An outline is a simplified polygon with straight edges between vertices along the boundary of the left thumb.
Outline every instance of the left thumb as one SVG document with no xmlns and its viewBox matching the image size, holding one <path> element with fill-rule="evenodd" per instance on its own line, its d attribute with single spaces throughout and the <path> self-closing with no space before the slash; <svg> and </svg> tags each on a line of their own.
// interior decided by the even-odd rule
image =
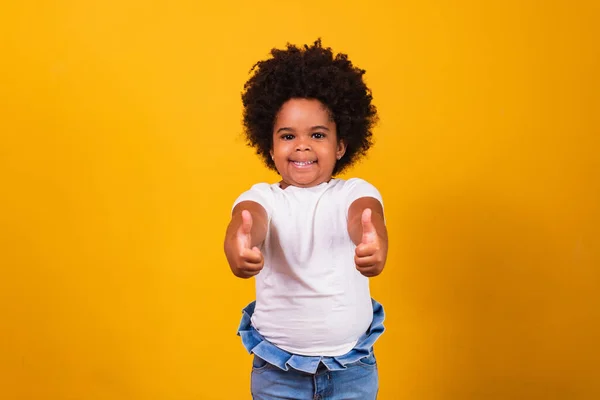
<svg viewBox="0 0 600 400">
<path fill-rule="evenodd" d="M 372 214 L 371 209 L 367 208 L 362 213 L 361 223 L 363 230 L 362 239 L 362 243 L 371 243 L 375 241 L 376 234 L 376 230 L 372 222 L 371 216 Z"/>
</svg>

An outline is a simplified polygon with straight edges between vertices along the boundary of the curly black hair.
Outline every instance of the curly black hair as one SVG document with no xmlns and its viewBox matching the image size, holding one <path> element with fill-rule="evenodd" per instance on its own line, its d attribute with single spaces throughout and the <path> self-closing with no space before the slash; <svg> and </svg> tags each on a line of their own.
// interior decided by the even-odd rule
<svg viewBox="0 0 600 400">
<path fill-rule="evenodd" d="M 270 169 L 276 170 L 275 165 L 270 156 L 273 140 L 273 127 L 276 116 L 284 103 L 293 98 L 316 99 L 326 106 L 336 124 L 338 140 L 343 140 L 346 144 L 346 153 L 336 164 L 333 174 L 339 174 L 364 156 L 372 145 L 372 130 L 378 119 L 376 107 L 372 103 L 372 93 L 363 80 L 365 70 L 355 67 L 345 54 L 334 55 L 331 48 L 322 46 L 320 38 L 311 46 L 305 44 L 303 49 L 288 43 L 285 50 L 273 48 L 270 53 L 272 57 L 256 63 L 249 72 L 255 72 L 245 84 L 242 94 L 244 130 L 248 144 L 252 146 Z"/>
</svg>

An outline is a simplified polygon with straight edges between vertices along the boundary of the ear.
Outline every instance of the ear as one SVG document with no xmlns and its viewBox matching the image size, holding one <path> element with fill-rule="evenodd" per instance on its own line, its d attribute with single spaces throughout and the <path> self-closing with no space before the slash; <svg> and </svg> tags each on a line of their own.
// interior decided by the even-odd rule
<svg viewBox="0 0 600 400">
<path fill-rule="evenodd" d="M 342 158 L 346 151 L 346 144 L 343 140 L 339 140 L 337 145 L 336 152 L 336 159 L 339 160 Z"/>
</svg>

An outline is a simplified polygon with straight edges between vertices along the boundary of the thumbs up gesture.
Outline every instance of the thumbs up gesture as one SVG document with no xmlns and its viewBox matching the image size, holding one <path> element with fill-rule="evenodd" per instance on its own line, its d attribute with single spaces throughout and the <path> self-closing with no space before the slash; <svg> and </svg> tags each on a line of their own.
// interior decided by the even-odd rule
<svg viewBox="0 0 600 400">
<path fill-rule="evenodd" d="M 225 242 L 225 252 L 232 271 L 236 276 L 243 278 L 249 278 L 258 274 L 262 269 L 264 265 L 264 259 L 260 249 L 256 246 L 252 246 L 253 240 L 252 234 L 254 221 L 251 213 L 247 209 L 241 210 L 241 222 L 239 215 L 232 221 L 228 229 Z M 262 240 L 255 238 L 255 242 L 259 243 L 263 240 L 266 233 L 266 225 L 260 229 L 255 229 L 255 235 L 262 236 Z"/>
<path fill-rule="evenodd" d="M 236 234 L 236 246 L 238 257 L 237 267 L 240 272 L 247 277 L 253 276 L 259 273 L 264 264 L 264 258 L 259 248 L 255 246 L 251 248 L 252 239 L 251 234 L 253 221 L 250 212 L 245 209 L 242 213 L 242 222 Z"/>
<path fill-rule="evenodd" d="M 356 246 L 355 253 L 355 263 L 358 271 L 365 276 L 370 277 L 378 275 L 382 270 L 385 262 L 386 254 L 385 244 L 379 235 L 372 221 L 372 212 L 370 208 L 365 208 L 361 216 L 362 236 L 361 242 Z"/>
</svg>

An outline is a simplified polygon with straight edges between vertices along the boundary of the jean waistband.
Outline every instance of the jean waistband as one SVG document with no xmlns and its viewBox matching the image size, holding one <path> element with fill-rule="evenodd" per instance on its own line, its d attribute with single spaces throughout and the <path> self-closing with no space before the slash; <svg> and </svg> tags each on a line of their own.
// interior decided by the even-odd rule
<svg viewBox="0 0 600 400">
<path fill-rule="evenodd" d="M 290 353 L 272 344 L 256 331 L 251 323 L 251 317 L 254 312 L 256 301 L 249 303 L 242 311 L 242 318 L 237 333 L 247 351 L 254 354 L 269 363 L 285 371 L 291 368 L 308 373 L 314 374 L 321 363 L 325 365 L 330 371 L 343 370 L 348 365 L 370 356 L 373 351 L 373 346 L 376 341 L 383 333 L 385 329 L 383 323 L 385 316 L 383 305 L 371 298 L 373 309 L 373 320 L 368 330 L 360 337 L 352 350 L 342 356 L 307 356 Z"/>
</svg>

